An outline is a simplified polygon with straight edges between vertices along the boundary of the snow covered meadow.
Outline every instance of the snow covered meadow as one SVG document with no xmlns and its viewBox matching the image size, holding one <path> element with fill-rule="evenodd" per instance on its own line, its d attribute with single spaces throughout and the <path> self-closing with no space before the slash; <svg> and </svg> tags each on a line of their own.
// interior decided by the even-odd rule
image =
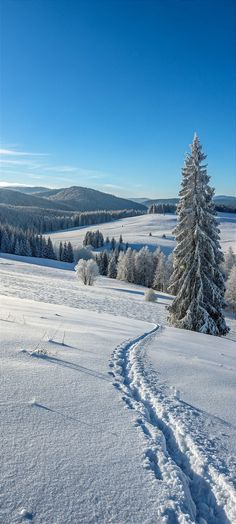
<svg viewBox="0 0 236 524">
<path fill-rule="evenodd" d="M 101 276 L 93 287 L 84 286 L 77 281 L 74 271 L 65 270 L 66 264 L 50 261 L 31 260 L 7 254 L 0 258 L 0 310 L 2 375 L 1 386 L 1 455 L 4 459 L 1 469 L 1 500 L 0 521 L 6 524 L 31 521 L 36 524 L 95 523 L 135 524 L 174 523 L 225 524 L 236 522 L 236 496 L 234 491 L 236 426 L 234 399 L 236 343 L 228 338 L 218 338 L 168 327 L 166 323 L 166 307 L 172 299 L 169 295 L 157 292 L 158 302 L 150 303 L 144 301 L 144 288 Z M 232 329 L 236 331 L 236 320 L 230 319 Z M 138 226 L 133 240 L 138 243 Z M 119 236 L 116 232 L 106 234 Z"/>
<path fill-rule="evenodd" d="M 59 245 L 60 241 L 70 241 L 74 248 L 82 244 L 86 231 L 93 231 L 99 228 L 105 239 L 107 236 L 111 239 L 113 236 L 118 242 L 120 234 L 122 235 L 124 243 L 128 243 L 133 249 L 138 249 L 146 245 L 153 250 L 158 246 L 166 253 L 170 253 L 175 246 L 175 240 L 173 234 L 173 230 L 176 224 L 176 215 L 166 214 L 149 214 L 140 216 L 127 218 L 116 221 L 94 226 L 87 226 L 64 231 L 60 231 L 55 233 L 50 233 L 50 237 L 55 245 Z M 235 250 L 236 240 L 236 215 L 232 214 L 220 213 L 218 219 L 221 232 L 221 243 L 223 251 L 227 252 L 230 246 Z M 162 238 L 164 234 L 167 238 Z M 153 234 L 150 237 L 149 233 Z"/>
</svg>

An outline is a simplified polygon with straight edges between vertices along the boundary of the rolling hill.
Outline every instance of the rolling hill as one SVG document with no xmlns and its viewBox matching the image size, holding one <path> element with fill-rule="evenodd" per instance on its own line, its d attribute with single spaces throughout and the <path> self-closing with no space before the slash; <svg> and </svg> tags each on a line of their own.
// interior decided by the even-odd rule
<svg viewBox="0 0 236 524">
<path fill-rule="evenodd" d="M 34 193 L 27 188 L 22 187 L 17 189 L 4 188 L 0 189 L 0 204 L 4 204 L 14 206 L 37 207 L 41 209 L 52 209 L 72 211 L 77 212 L 101 210 L 112 210 L 135 209 L 145 210 L 147 208 L 140 203 L 136 203 L 130 200 L 117 197 L 116 196 L 92 189 L 76 186 L 68 188 L 54 189 L 40 188 Z"/>
<path fill-rule="evenodd" d="M 0 204 L 4 204 L 8 206 L 21 207 L 33 207 L 41 209 L 50 209 L 65 210 L 69 211 L 70 209 L 62 202 L 60 208 L 57 203 L 48 200 L 40 196 L 33 194 L 28 194 L 18 191 L 8 189 L 4 188 L 5 189 L 0 189 Z"/>
</svg>

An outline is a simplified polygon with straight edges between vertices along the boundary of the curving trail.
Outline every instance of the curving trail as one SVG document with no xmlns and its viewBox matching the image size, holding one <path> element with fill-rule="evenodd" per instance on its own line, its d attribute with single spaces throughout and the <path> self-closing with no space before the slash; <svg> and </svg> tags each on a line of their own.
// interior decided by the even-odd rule
<svg viewBox="0 0 236 524">
<path fill-rule="evenodd" d="M 236 522 L 236 496 L 232 485 L 228 477 L 215 469 L 209 461 L 203 449 L 199 449 L 190 433 L 186 433 L 184 426 L 175 413 L 179 398 L 174 399 L 172 403 L 168 402 L 162 392 L 153 388 L 145 372 L 142 361 L 142 348 L 155 336 L 160 336 L 161 326 L 155 325 L 151 330 L 136 338 L 123 343 L 115 349 L 110 364 L 110 373 L 114 378 L 113 384 L 120 392 L 127 407 L 133 410 L 136 416 L 136 424 L 145 435 L 146 445 L 143 456 L 144 467 L 152 473 L 158 482 L 165 482 L 172 490 L 173 496 L 168 507 L 161 508 L 157 517 L 157 522 L 176 523 L 186 524 L 195 522 L 199 524 L 232 524 Z"/>
</svg>

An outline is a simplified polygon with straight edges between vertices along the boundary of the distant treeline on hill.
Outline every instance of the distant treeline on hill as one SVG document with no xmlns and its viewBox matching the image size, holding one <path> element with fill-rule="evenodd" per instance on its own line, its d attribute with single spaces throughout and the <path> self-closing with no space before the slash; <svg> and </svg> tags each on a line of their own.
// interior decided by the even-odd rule
<svg viewBox="0 0 236 524">
<path fill-rule="evenodd" d="M 166 214 L 170 213 L 175 214 L 176 210 L 177 204 L 165 203 L 154 203 L 150 205 L 148 209 L 148 213 L 152 214 L 155 213 Z M 236 213 L 236 207 L 232 206 L 228 206 L 224 204 L 216 204 L 215 202 L 215 208 L 216 212 L 227 213 Z"/>
<path fill-rule="evenodd" d="M 145 211 L 134 209 L 107 211 L 102 210 L 76 213 L 66 212 L 44 209 L 24 207 L 6 205 L 2 204 L 0 207 L 0 223 L 15 227 L 19 227 L 24 230 L 30 229 L 34 234 L 42 234 L 63 229 L 67 229 L 75 227 L 88 226 L 134 216 L 145 214 Z"/>
</svg>

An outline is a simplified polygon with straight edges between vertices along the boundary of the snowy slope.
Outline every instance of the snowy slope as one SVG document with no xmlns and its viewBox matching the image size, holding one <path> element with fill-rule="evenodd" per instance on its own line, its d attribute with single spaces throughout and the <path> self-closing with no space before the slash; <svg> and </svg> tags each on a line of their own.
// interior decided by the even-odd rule
<svg viewBox="0 0 236 524">
<path fill-rule="evenodd" d="M 117 221 L 104 224 L 87 227 L 77 228 L 50 234 L 54 242 L 58 245 L 60 241 L 70 241 L 76 247 L 83 242 L 84 237 L 87 230 L 93 230 L 99 229 L 103 234 L 105 239 L 107 235 L 111 239 L 113 236 L 118 241 L 121 233 L 125 244 L 127 241 L 131 247 L 139 248 L 145 245 L 149 245 L 150 249 L 154 249 L 158 246 L 167 253 L 171 251 L 175 245 L 175 241 L 172 233 L 176 223 L 176 215 L 149 214 L 141 216 L 128 218 Z M 221 242 L 223 250 L 226 252 L 231 245 L 236 251 L 236 214 L 226 214 L 222 213 L 219 217 L 219 226 L 221 230 Z M 164 233 L 167 238 L 161 238 Z M 151 231 L 152 236 L 148 236 Z"/>
<path fill-rule="evenodd" d="M 217 349 L 224 349 L 226 358 L 209 360 L 212 355 L 212 344 L 209 336 L 188 332 L 185 340 L 183 331 L 167 328 L 163 338 L 163 328 L 153 329 L 149 336 L 128 345 L 124 344 L 114 352 L 111 365 L 116 379 L 115 385 L 121 393 L 126 405 L 137 415 L 136 424 L 146 437 L 145 463 L 152 468 L 157 480 L 172 484 L 179 491 L 176 502 L 174 495 L 172 522 L 181 522 L 184 514 L 187 522 L 195 522 L 212 524 L 234 522 L 236 517 L 235 464 L 234 458 L 236 429 L 232 415 L 234 407 L 235 371 L 235 343 L 220 340 Z M 204 355 L 202 366 L 195 366 L 193 350 L 199 349 L 200 356 L 204 347 Z M 181 398 L 181 394 L 176 385 L 182 385 L 183 381 L 185 386 L 184 399 L 193 399 L 194 405 Z M 180 357 L 173 361 L 171 348 L 181 357 L 185 355 L 188 365 L 182 363 Z M 212 405 L 207 397 L 213 397 L 218 389 L 215 400 L 219 401 L 218 406 Z M 226 401 L 230 423 L 224 413 Z M 198 378 L 197 385 L 191 382 L 197 373 Z M 220 371 L 215 375 L 214 366 L 220 366 Z M 179 340 L 175 345 L 175 340 L 179 334 Z M 210 411 L 205 411 L 204 407 L 208 406 Z M 226 365 L 231 360 L 231 367 Z M 159 346 L 162 350 L 159 357 Z M 203 389 L 205 394 L 201 395 Z"/>
<path fill-rule="evenodd" d="M 175 523 L 226 524 L 235 522 L 235 492 L 233 487 L 236 421 L 233 417 L 236 345 L 233 341 L 170 328 L 166 324 L 166 308 L 172 297 L 159 293 L 157 304 L 143 302 L 144 288 L 101 277 L 93 288 L 84 287 L 77 282 L 73 271 L 25 263 L 9 256 L 0 259 L 0 313 L 2 380 L 1 385 L 1 409 L 2 431 L 0 445 L 4 462 L 0 472 L 2 486 L 0 521 L 9 524 L 31 521 L 36 524 L 57 523 L 171 524 Z M 46 356 L 32 356 L 32 351 L 46 350 Z"/>
<path fill-rule="evenodd" d="M 158 511 L 158 502 L 166 499 L 167 487 L 156 484 L 151 474 L 147 476 L 140 457 L 143 440 L 129 420 L 129 414 L 125 411 L 112 383 L 112 378 L 108 373 L 108 363 L 112 350 L 122 341 L 150 329 L 148 324 L 76 309 L 3 297 L 1 301 L 1 359 L 3 378 L 1 390 L 1 410 L 2 432 L 0 444 L 1 456 L 5 458 L 0 474 L 3 485 L 1 519 L 6 524 L 21 522 L 20 513 L 24 508 L 28 513 L 28 520 L 38 523 L 143 522 L 147 519 L 151 523 Z M 37 348 L 48 350 L 48 355 L 43 358 L 30 355 Z M 66 345 L 61 345 L 64 335 Z M 129 513 L 132 506 L 132 519 Z"/>
</svg>

